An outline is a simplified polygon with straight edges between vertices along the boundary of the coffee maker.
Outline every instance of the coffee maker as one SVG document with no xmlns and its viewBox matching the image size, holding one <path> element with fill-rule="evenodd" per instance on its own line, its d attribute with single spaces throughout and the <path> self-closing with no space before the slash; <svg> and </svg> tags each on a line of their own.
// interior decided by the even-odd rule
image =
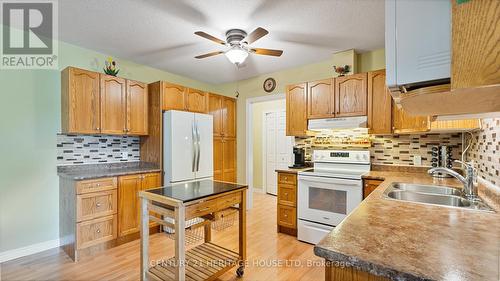
<svg viewBox="0 0 500 281">
<path fill-rule="evenodd" d="M 294 160 L 294 164 L 291 166 L 288 167 L 293 168 L 302 168 L 306 167 L 305 162 L 305 148 L 293 147 Z"/>
</svg>

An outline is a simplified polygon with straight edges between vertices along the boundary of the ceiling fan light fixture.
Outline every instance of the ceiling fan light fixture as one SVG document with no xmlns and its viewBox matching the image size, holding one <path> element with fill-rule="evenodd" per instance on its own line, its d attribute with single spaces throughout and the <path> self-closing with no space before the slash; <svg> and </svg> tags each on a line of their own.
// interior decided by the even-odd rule
<svg viewBox="0 0 500 281">
<path fill-rule="evenodd" d="M 231 63 L 238 65 L 244 62 L 248 56 L 248 52 L 238 46 L 236 46 L 225 52 L 225 55 Z"/>
</svg>

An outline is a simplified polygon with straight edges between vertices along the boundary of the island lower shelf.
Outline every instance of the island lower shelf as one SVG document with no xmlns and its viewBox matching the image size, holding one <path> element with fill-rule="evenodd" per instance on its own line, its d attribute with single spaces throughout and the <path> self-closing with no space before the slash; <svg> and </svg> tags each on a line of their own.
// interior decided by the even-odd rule
<svg viewBox="0 0 500 281">
<path fill-rule="evenodd" d="M 239 254 L 230 250 L 210 242 L 207 242 L 190 249 L 186 251 L 186 265 L 185 269 L 186 275 L 186 280 L 200 281 L 201 280 L 213 280 L 238 264 Z M 148 277 L 152 279 L 161 280 L 176 280 L 175 276 L 176 262 L 175 258 L 171 258 L 163 262 L 150 268 L 148 272 Z"/>
</svg>

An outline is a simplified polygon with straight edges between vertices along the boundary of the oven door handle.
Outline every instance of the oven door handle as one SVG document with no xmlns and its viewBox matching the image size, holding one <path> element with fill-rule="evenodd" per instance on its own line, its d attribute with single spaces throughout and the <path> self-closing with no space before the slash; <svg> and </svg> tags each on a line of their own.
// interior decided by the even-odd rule
<svg viewBox="0 0 500 281">
<path fill-rule="evenodd" d="M 299 176 L 299 181 L 314 182 L 332 184 L 339 184 L 343 185 L 360 186 L 361 184 L 361 180 L 351 179 L 343 179 L 331 178 L 321 177 L 303 176 Z"/>
<path fill-rule="evenodd" d="M 326 227 L 324 228 L 316 226 L 318 225 L 314 225 L 306 223 L 303 225 L 306 226 L 308 228 L 313 229 L 324 232 L 329 232 L 334 228 L 332 227 Z"/>
</svg>

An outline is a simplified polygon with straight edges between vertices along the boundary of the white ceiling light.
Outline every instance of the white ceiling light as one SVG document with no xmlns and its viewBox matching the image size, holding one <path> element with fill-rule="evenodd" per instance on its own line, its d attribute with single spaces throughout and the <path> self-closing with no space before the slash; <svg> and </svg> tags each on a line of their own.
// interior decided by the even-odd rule
<svg viewBox="0 0 500 281">
<path fill-rule="evenodd" d="M 248 52 L 238 46 L 236 46 L 225 52 L 225 54 L 226 56 L 231 63 L 238 65 L 244 62 L 248 56 Z"/>
</svg>

